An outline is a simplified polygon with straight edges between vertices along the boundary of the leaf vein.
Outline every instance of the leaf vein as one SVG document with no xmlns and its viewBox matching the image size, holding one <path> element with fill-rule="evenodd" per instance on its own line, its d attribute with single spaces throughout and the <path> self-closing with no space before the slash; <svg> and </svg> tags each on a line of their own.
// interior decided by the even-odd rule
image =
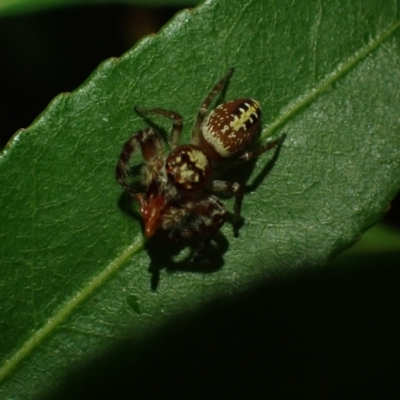
<svg viewBox="0 0 400 400">
<path fill-rule="evenodd" d="M 400 20 L 398 20 L 394 23 L 379 36 L 371 40 L 369 44 L 359 50 L 349 59 L 341 63 L 316 86 L 292 103 L 287 106 L 280 116 L 262 131 L 261 139 L 264 140 L 270 136 L 278 129 L 287 123 L 297 112 L 311 103 L 321 94 L 353 68 L 361 61 L 375 50 L 381 44 L 392 36 L 396 30 L 400 29 Z"/>
<path fill-rule="evenodd" d="M 61 307 L 41 328 L 37 330 L 8 358 L 0 369 L 0 383 L 4 380 L 20 362 L 24 360 L 32 351 L 36 347 L 66 319 L 76 307 L 84 301 L 108 279 L 113 274 L 133 255 L 141 250 L 144 243 L 141 238 L 129 246 L 105 267 L 100 273 L 95 276 Z"/>
</svg>

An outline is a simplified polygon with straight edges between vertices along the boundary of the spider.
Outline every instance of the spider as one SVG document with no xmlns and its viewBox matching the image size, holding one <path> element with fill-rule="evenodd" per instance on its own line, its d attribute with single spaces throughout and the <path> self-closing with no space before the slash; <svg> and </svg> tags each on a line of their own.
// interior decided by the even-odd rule
<svg viewBox="0 0 400 400">
<path fill-rule="evenodd" d="M 116 169 L 116 178 L 123 188 L 138 202 L 144 225 L 145 236 L 149 238 L 159 230 L 167 230 L 170 238 L 176 240 L 202 238 L 194 259 L 199 259 L 203 250 L 227 219 L 227 211 L 224 205 L 214 194 L 223 193 L 235 196 L 233 228 L 235 237 L 238 237 L 238 227 L 241 217 L 241 207 L 243 196 L 243 189 L 240 183 L 213 179 L 213 170 L 225 162 L 242 163 L 253 159 L 284 141 L 285 135 L 254 150 L 247 150 L 254 141 L 260 130 L 261 107 L 256 100 L 245 98 L 225 102 L 207 114 L 211 102 L 224 87 L 235 69 L 231 68 L 213 88 L 200 107 L 192 132 L 190 144 L 180 144 L 183 122 L 181 115 L 175 112 L 158 108 L 150 109 L 134 108 L 141 115 L 161 115 L 173 121 L 172 129 L 168 141 L 170 151 L 165 153 L 162 138 L 151 126 L 136 133 L 124 144 Z M 137 191 L 129 182 L 130 169 L 129 164 L 133 154 L 140 148 L 144 162 L 141 180 L 144 191 Z"/>
</svg>

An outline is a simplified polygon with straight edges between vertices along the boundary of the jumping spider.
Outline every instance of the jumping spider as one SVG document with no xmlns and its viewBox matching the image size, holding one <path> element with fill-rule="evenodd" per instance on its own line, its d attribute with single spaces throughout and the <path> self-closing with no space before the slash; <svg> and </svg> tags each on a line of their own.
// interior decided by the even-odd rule
<svg viewBox="0 0 400 400">
<path fill-rule="evenodd" d="M 154 114 L 163 116 L 172 120 L 173 124 L 169 140 L 170 152 L 165 154 L 162 139 L 153 128 L 149 127 L 136 133 L 124 145 L 116 169 L 116 178 L 123 188 L 138 202 L 143 220 L 145 236 L 150 237 L 159 229 L 169 231 L 169 237 L 177 240 L 201 237 L 202 241 L 195 258 L 199 257 L 202 251 L 225 222 L 227 215 L 226 207 L 213 193 L 227 193 L 235 196 L 233 228 L 235 236 L 238 236 L 243 190 L 239 183 L 213 179 L 213 169 L 225 161 L 233 161 L 235 164 L 251 160 L 282 142 L 285 135 L 260 147 L 249 151 L 245 151 L 254 141 L 260 130 L 261 107 L 256 100 L 248 98 L 234 100 L 221 104 L 207 115 L 208 108 L 215 97 L 223 88 L 233 72 L 232 67 L 226 74 L 213 88 L 201 106 L 196 119 L 189 144 L 179 144 L 184 120 L 178 113 L 158 108 L 147 110 L 135 107 L 136 111 L 143 115 Z M 129 164 L 132 156 L 139 147 L 145 162 L 142 171 L 141 183 L 146 191 L 140 192 L 136 191 L 127 180 L 130 172 Z"/>
</svg>

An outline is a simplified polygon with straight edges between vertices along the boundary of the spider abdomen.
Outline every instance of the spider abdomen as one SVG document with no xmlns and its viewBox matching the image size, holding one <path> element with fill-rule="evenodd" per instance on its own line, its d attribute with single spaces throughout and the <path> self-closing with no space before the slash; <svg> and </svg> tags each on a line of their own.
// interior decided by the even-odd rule
<svg viewBox="0 0 400 400">
<path fill-rule="evenodd" d="M 167 175 L 170 182 L 176 187 L 185 191 L 201 192 L 206 185 L 210 182 L 211 176 L 211 166 L 208 157 L 200 147 L 191 144 L 177 146 L 168 156 L 165 163 Z"/>
<path fill-rule="evenodd" d="M 214 109 L 209 115 L 202 128 L 200 136 L 200 146 L 214 158 L 229 158 L 237 155 L 243 152 L 254 140 L 260 129 L 261 111 L 260 104 L 255 100 L 246 98 L 226 102 Z"/>
</svg>

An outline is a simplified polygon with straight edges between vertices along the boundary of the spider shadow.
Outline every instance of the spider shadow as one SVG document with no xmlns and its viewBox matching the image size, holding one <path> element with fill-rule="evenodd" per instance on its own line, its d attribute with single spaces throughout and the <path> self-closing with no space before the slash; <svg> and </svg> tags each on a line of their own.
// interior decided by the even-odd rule
<svg viewBox="0 0 400 400">
<path fill-rule="evenodd" d="M 273 168 L 277 160 L 278 160 L 282 145 L 285 139 L 283 139 L 276 147 L 271 158 L 266 164 L 250 185 L 245 185 L 244 189 L 244 193 L 246 194 L 255 191 L 265 179 Z M 253 170 L 255 165 L 256 160 L 254 160 L 253 163 Z"/>
<path fill-rule="evenodd" d="M 226 98 L 226 93 L 230 85 L 230 79 L 228 79 L 224 86 L 217 96 L 214 99 L 211 104 L 214 104 L 214 106 L 209 107 L 209 109 L 213 109 L 213 107 L 217 107 L 219 105 L 224 103 L 224 99 Z"/>
<path fill-rule="evenodd" d="M 120 210 L 124 213 L 130 218 L 138 221 L 141 225 L 141 226 L 142 231 L 144 227 L 142 218 L 138 210 L 135 209 L 134 204 L 136 203 L 132 197 L 126 192 L 124 190 L 120 196 L 118 202 L 118 206 Z"/>
<path fill-rule="evenodd" d="M 195 259 L 196 254 L 199 246 L 198 240 L 184 241 L 176 241 L 169 239 L 167 233 L 161 231 L 147 242 L 145 247 L 151 259 L 149 270 L 151 274 L 151 286 L 152 290 L 156 290 L 159 284 L 161 270 L 165 269 L 167 273 L 183 272 L 200 273 L 206 274 L 215 272 L 221 269 L 224 264 L 223 254 L 225 254 L 229 246 L 229 242 L 226 238 L 220 231 L 216 233 L 212 240 L 202 252 L 201 258 Z"/>
<path fill-rule="evenodd" d="M 218 175 L 218 179 L 230 181 L 236 181 L 242 183 L 248 181 L 254 170 L 258 158 L 257 158 L 248 162 L 241 163 L 234 165 L 227 170 Z M 282 145 L 284 141 L 277 145 L 275 149 L 267 153 L 273 153 L 272 157 L 268 160 L 262 169 L 253 180 L 250 184 L 243 184 L 243 189 L 244 195 L 256 191 L 258 187 L 262 184 L 274 166 L 279 157 Z M 234 228 L 236 237 L 238 237 L 241 229 L 245 223 L 245 220 L 242 216 L 238 225 Z M 230 212 L 228 215 L 227 221 L 233 226 L 233 221 L 234 215 Z M 230 197 L 228 196 L 220 196 L 223 197 Z M 245 202 L 245 195 L 244 200 Z"/>
<path fill-rule="evenodd" d="M 153 291 L 157 289 L 160 279 L 160 272 L 164 269 L 169 273 L 181 272 L 204 273 L 212 273 L 222 268 L 224 264 L 223 255 L 228 250 L 229 242 L 221 232 L 217 232 L 212 241 L 205 247 L 200 258 L 195 259 L 199 245 L 199 240 L 173 241 L 168 236 L 168 232 L 159 231 L 149 240 L 145 241 L 145 248 L 150 258 L 150 264 L 148 269 L 151 274 L 150 284 Z M 135 201 L 128 193 L 124 192 L 120 197 L 118 203 L 119 208 L 132 219 L 136 220 L 140 223 L 142 232 L 144 229 L 143 221 L 138 210 L 135 210 Z"/>
</svg>

